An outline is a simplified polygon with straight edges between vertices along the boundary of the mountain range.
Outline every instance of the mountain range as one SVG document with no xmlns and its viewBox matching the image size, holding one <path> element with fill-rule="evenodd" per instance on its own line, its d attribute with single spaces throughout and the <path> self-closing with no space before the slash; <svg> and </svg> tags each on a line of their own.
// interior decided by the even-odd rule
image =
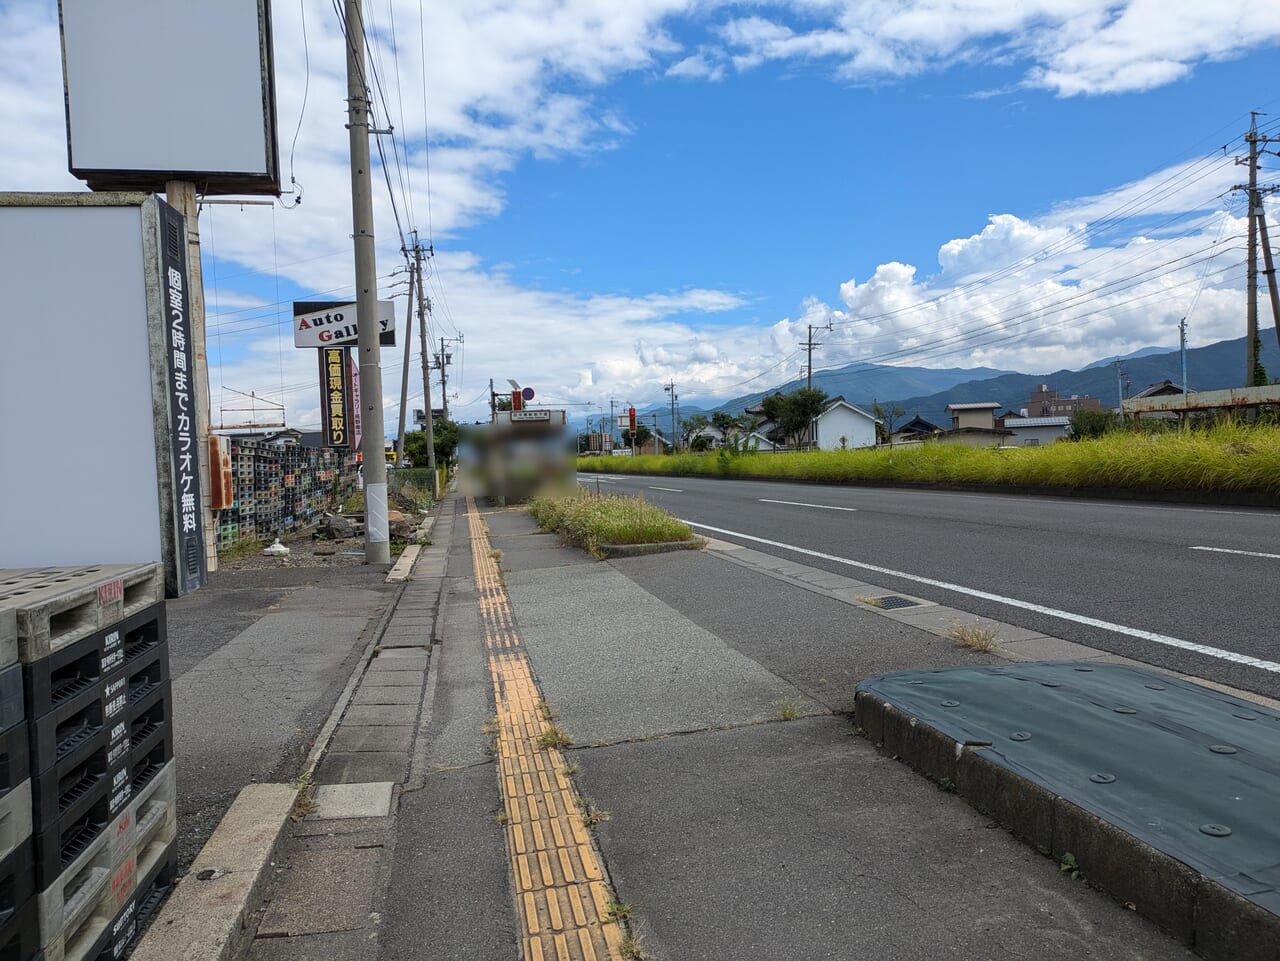
<svg viewBox="0 0 1280 961">
<path fill-rule="evenodd" d="M 1181 383 L 1180 355 L 1177 350 L 1152 345 L 1119 357 L 1105 357 L 1077 370 L 1065 369 L 1036 375 L 984 367 L 942 369 L 857 363 L 814 373 L 813 386 L 869 410 L 875 402 L 904 408 L 908 417 L 918 415 L 943 427 L 949 423 L 948 403 L 995 402 L 1015 411 L 1026 405 L 1031 393 L 1042 385 L 1066 398 L 1073 395 L 1097 397 L 1104 408 L 1116 408 L 1121 390 L 1126 397 L 1163 380 Z M 1243 385 L 1245 370 L 1245 339 L 1241 337 L 1187 350 L 1188 381 L 1191 390 L 1219 390 Z M 703 399 L 679 405 L 681 418 L 722 410 L 735 415 L 774 392 L 789 392 L 805 385 L 804 379 L 795 379 L 761 391 L 720 401 Z M 1272 378 L 1280 377 L 1280 354 L 1275 331 L 1271 327 L 1260 331 L 1262 363 Z M 641 413 L 658 413 L 660 430 L 668 423 L 670 408 L 656 405 Z"/>
</svg>

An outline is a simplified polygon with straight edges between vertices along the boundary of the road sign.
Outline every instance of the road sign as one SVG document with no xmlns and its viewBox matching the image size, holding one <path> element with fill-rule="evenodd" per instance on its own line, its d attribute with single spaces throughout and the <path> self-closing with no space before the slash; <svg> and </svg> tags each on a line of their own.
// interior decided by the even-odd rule
<svg viewBox="0 0 1280 961">
<path fill-rule="evenodd" d="M 523 401 L 528 402 L 534 399 L 535 393 L 534 389 L 530 387 L 525 387 L 521 389 L 521 394 Z"/>
</svg>

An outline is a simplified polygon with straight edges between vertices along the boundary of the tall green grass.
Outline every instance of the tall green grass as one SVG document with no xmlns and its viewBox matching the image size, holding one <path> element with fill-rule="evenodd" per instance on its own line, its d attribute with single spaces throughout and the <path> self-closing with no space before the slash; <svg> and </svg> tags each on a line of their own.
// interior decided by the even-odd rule
<svg viewBox="0 0 1280 961">
<path fill-rule="evenodd" d="M 531 500 L 527 509 L 542 528 L 557 532 L 567 542 L 596 554 L 602 544 L 627 544 L 660 543 L 689 540 L 694 536 L 690 528 L 664 511 L 640 498 L 615 495 L 597 495 L 578 487 L 567 490 L 543 493 Z"/>
<path fill-rule="evenodd" d="M 1119 432 L 1096 439 L 1031 448 L 975 448 L 933 443 L 904 448 L 737 455 L 721 453 L 662 456 L 581 458 L 579 471 L 716 477 L 788 479 L 836 484 L 847 483 L 967 484 L 1150 491 L 1201 491 L 1246 492 L 1280 496 L 1280 428 L 1225 425 L 1201 431 L 1149 435 Z"/>
</svg>

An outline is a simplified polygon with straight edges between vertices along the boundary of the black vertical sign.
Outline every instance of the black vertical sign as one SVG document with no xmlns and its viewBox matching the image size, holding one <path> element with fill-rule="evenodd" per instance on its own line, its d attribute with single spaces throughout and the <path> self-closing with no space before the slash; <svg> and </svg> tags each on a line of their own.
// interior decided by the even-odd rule
<svg viewBox="0 0 1280 961">
<path fill-rule="evenodd" d="M 324 447 L 346 448 L 351 446 L 352 431 L 351 416 L 351 394 L 347 358 L 347 349 L 343 347 L 319 348 L 321 406 Z"/>
<path fill-rule="evenodd" d="M 176 591 L 180 595 L 202 586 L 207 577 L 201 497 L 198 446 L 195 422 L 194 351 L 189 305 L 185 220 L 180 213 L 161 202 L 158 207 L 160 229 L 161 279 L 163 287 L 165 352 L 169 409 L 169 435 L 173 484 L 174 568 L 177 578 Z"/>
</svg>

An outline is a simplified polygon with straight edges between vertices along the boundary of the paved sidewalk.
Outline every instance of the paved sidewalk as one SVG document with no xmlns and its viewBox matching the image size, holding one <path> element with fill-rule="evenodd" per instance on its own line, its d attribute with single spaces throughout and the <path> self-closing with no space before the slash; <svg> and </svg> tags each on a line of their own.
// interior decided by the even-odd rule
<svg viewBox="0 0 1280 961">
<path fill-rule="evenodd" d="M 855 738 L 848 712 L 857 680 L 883 670 L 923 664 L 972 664 L 990 661 L 922 631 L 701 551 L 600 563 L 536 530 L 523 512 L 483 508 L 472 523 L 463 498 L 451 494 L 343 718 L 316 773 L 316 809 L 295 822 L 277 860 L 251 957 L 257 961 L 624 957 L 636 951 L 656 959 L 1077 959 L 1085 957 L 1178 961 L 1192 955 L 1136 915 L 1068 875 L 966 804 Z M 554 722 L 574 743 L 538 745 L 539 734 Z M 602 877 L 591 879 L 593 851 Z M 585 849 L 573 835 L 587 828 Z"/>
</svg>

